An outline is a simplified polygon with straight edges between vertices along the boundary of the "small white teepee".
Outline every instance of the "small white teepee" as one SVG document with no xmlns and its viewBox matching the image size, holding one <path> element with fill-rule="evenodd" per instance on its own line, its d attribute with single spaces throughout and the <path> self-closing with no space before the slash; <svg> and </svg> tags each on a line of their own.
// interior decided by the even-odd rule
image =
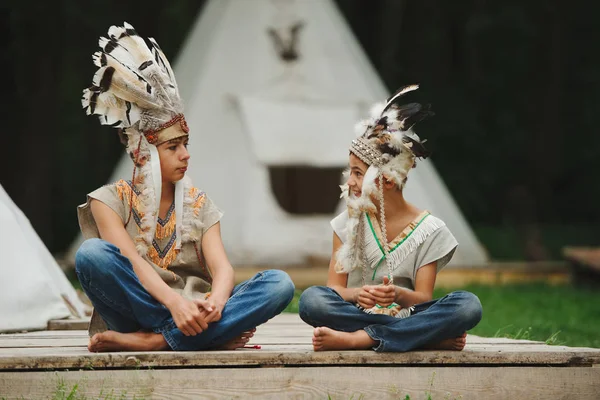
<svg viewBox="0 0 600 400">
<path fill-rule="evenodd" d="M 265 264 L 278 265 L 301 264 L 309 257 L 326 258 L 330 257 L 332 232 L 329 222 L 336 214 L 292 215 L 283 210 L 276 201 L 269 178 L 269 167 L 278 166 L 345 167 L 348 162 L 348 146 L 354 135 L 354 123 L 368 115 L 370 104 L 384 100 L 389 94 L 347 24 L 331 0 L 212 0 L 207 3 L 185 44 L 175 66 L 175 73 L 186 109 L 186 117 L 191 130 L 190 152 L 192 157 L 188 171 L 195 184 L 206 192 L 224 212 L 222 234 L 229 257 L 236 265 Z M 420 162 L 410 175 L 405 193 L 408 200 L 430 211 L 445 221 L 460 243 L 452 265 L 481 265 L 488 257 L 429 160 Z M 111 180 L 130 179 L 132 164 L 128 157 L 124 157 Z M 72 255 L 80 242 L 80 238 L 72 248 Z M 336 212 L 344 209 L 341 201 Z"/>
<path fill-rule="evenodd" d="M 76 292 L 21 210 L 14 203 L 4 189 L 0 185 L 0 242 L 2 258 L 0 262 L 0 324 L 0 332 L 42 329 L 46 328 L 49 320 L 84 316 L 86 307 L 79 299 Z"/>
</svg>

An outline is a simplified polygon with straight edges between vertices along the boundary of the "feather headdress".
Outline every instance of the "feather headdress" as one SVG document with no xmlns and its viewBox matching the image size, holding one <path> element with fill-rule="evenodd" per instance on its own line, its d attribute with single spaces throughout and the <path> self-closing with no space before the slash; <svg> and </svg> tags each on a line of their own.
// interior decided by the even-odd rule
<svg viewBox="0 0 600 400">
<path fill-rule="evenodd" d="M 166 57 L 154 39 L 150 38 L 150 48 L 136 32 L 132 25 L 125 22 L 123 27 L 113 26 L 108 30 L 108 38 L 100 37 L 99 44 L 101 50 L 93 54 L 94 64 L 99 68 L 93 77 L 93 85 L 83 91 L 82 105 L 88 115 L 94 114 L 99 116 L 101 124 L 117 128 L 133 128 L 145 134 L 147 141 L 156 145 L 173 138 L 159 137 L 158 132 L 177 123 L 181 124 L 181 134 L 187 134 L 188 130 L 183 117 L 183 105 L 179 95 L 178 88 L 172 69 Z"/>
<path fill-rule="evenodd" d="M 93 85 L 83 90 L 82 105 L 87 115 L 99 115 L 100 123 L 115 128 L 122 128 L 127 136 L 126 150 L 134 162 L 132 185 L 137 187 L 140 211 L 143 217 L 139 225 L 139 234 L 134 239 L 138 252 L 143 255 L 147 253 L 154 237 L 160 202 L 162 183 L 159 154 L 156 146 L 173 139 L 188 135 L 189 129 L 183 115 L 183 106 L 173 71 L 168 60 L 155 40 L 150 37 L 148 46 L 145 40 L 138 35 L 132 25 L 125 22 L 123 26 L 110 26 L 107 37 L 101 37 L 98 42 L 101 50 L 93 54 L 93 62 L 98 68 L 93 78 Z M 183 199 L 191 187 L 189 179 L 185 178 L 175 184 L 176 240 L 176 249 L 180 249 L 182 236 L 189 241 L 191 229 L 188 225 L 192 221 L 182 221 L 184 203 L 191 203 L 190 199 Z M 136 179 L 136 168 L 140 173 Z"/>
<path fill-rule="evenodd" d="M 404 95 L 417 89 L 419 85 L 410 85 L 401 88 L 384 103 L 376 104 L 371 110 L 370 118 L 360 122 L 356 127 L 358 137 L 351 142 L 350 151 L 369 166 L 363 178 L 363 184 L 360 197 L 356 198 L 349 195 L 348 184 L 342 185 L 342 197 L 346 199 L 349 215 L 347 226 L 348 237 L 336 254 L 336 271 L 340 273 L 348 273 L 364 262 L 361 245 L 359 241 L 363 234 L 364 225 L 362 215 L 366 212 L 375 212 L 377 208 L 373 202 L 374 197 L 378 198 L 385 256 L 390 268 L 388 256 L 389 252 L 385 222 L 385 213 L 383 201 L 383 179 L 392 180 L 400 189 L 404 186 L 409 170 L 414 167 L 416 158 L 427 158 L 430 154 L 412 128 L 415 124 L 434 114 L 428 105 L 424 106 L 418 103 L 400 105 L 396 104 Z M 379 177 L 379 185 L 375 184 Z M 392 275 L 390 270 L 390 280 Z"/>
</svg>

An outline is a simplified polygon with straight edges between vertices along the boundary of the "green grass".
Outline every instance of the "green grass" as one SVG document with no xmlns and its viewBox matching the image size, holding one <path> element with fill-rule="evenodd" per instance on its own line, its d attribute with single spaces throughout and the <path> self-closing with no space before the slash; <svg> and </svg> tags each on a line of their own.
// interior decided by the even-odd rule
<svg viewBox="0 0 600 400">
<path fill-rule="evenodd" d="M 75 268 L 70 268 L 64 271 L 64 272 L 68 279 L 71 283 L 75 289 L 83 290 L 82 289 L 82 288 L 75 271 Z"/>
<path fill-rule="evenodd" d="M 139 400 L 144 400 L 146 397 L 142 395 L 140 396 L 134 394 L 133 397 L 125 391 L 122 391 L 116 394 L 114 389 L 107 390 L 101 389 L 100 393 L 96 396 L 89 397 L 81 393 L 83 389 L 81 383 L 76 383 L 71 386 L 71 384 L 67 384 L 63 378 L 59 377 L 57 380 L 56 388 L 51 398 L 53 400 L 124 400 L 128 399 Z"/>
<path fill-rule="evenodd" d="M 471 333 L 482 336 L 508 337 L 544 341 L 550 344 L 563 344 L 569 346 L 600 347 L 600 292 L 590 289 L 573 287 L 569 285 L 553 286 L 541 283 L 533 284 L 498 286 L 488 286 L 478 285 L 465 288 L 479 296 L 482 303 L 484 312 L 483 318 L 479 325 L 473 329 Z M 443 295 L 445 291 L 436 291 L 436 295 Z"/>
<path fill-rule="evenodd" d="M 541 283 L 509 285 L 500 286 L 474 285 L 463 288 L 479 296 L 483 306 L 483 320 L 469 333 L 486 337 L 504 337 L 542 341 L 552 344 L 580 347 L 591 347 L 600 348 L 600 293 L 591 289 L 573 287 L 568 285 L 552 286 Z M 298 312 L 298 301 L 301 291 L 297 290 L 294 299 L 284 312 Z M 434 298 L 441 297 L 451 291 L 447 289 L 435 289 Z"/>
</svg>

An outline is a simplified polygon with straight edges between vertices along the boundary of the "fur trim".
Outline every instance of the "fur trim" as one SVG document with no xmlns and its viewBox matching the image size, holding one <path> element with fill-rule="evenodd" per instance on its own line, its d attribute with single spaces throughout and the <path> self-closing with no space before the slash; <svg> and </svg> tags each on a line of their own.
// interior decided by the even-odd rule
<svg viewBox="0 0 600 400">
<path fill-rule="evenodd" d="M 147 162 L 139 168 L 141 178 L 137 185 L 140 192 L 139 198 L 140 200 L 140 207 L 139 212 L 143 214 L 140 224 L 140 234 L 133 240 L 140 255 L 146 255 L 154 237 L 158 215 L 158 211 L 156 207 L 156 194 L 154 188 L 151 163 Z M 147 155 L 147 159 L 150 160 L 150 152 L 148 148 L 149 144 L 143 135 L 136 131 L 129 140 L 131 141 L 139 140 L 141 136 L 142 144 L 140 147 L 140 155 Z"/>
<path fill-rule="evenodd" d="M 199 242 L 200 240 L 202 229 L 204 226 L 195 213 L 194 203 L 196 202 L 196 198 L 192 194 L 193 185 L 190 178 L 186 176 L 182 179 L 184 186 L 183 215 L 181 231 L 182 237 L 182 242 Z"/>
</svg>

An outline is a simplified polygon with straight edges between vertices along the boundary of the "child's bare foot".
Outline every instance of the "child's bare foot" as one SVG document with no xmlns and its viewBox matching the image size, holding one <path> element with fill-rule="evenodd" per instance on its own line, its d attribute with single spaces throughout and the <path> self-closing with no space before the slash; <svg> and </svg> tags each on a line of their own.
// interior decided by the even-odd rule
<svg viewBox="0 0 600 400">
<path fill-rule="evenodd" d="M 363 329 L 355 332 L 344 332 L 338 331 L 325 327 L 315 328 L 312 340 L 314 351 L 341 350 L 360 349 L 369 349 L 377 344 Z"/>
<path fill-rule="evenodd" d="M 252 329 L 252 330 L 244 332 L 239 336 L 226 343 L 222 346 L 217 349 L 221 350 L 234 350 L 239 348 L 243 348 L 254 335 L 256 328 Z"/>
<path fill-rule="evenodd" d="M 449 350 L 459 351 L 463 350 L 466 344 L 466 337 L 467 335 L 465 331 L 461 336 L 454 338 L 446 339 L 440 342 L 426 346 L 425 347 L 426 349 Z"/>
<path fill-rule="evenodd" d="M 88 350 L 92 352 L 130 351 L 150 351 L 167 350 L 169 347 L 162 334 L 147 332 L 121 333 L 110 330 L 93 335 L 88 345 Z"/>
</svg>

